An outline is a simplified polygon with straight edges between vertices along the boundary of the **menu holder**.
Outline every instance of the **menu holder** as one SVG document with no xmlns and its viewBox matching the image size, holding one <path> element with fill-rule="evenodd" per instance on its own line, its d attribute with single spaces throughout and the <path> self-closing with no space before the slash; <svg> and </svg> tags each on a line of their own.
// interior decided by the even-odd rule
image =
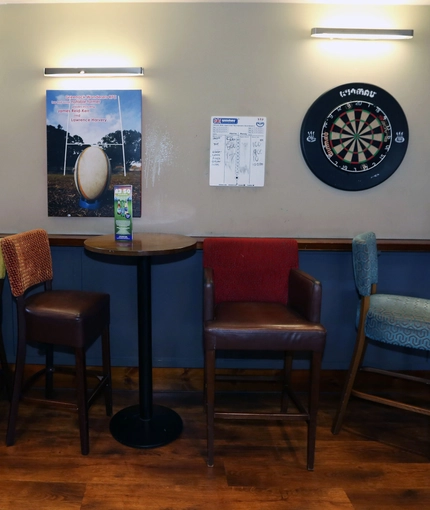
<svg viewBox="0 0 430 510">
<path fill-rule="evenodd" d="M 114 211 L 115 233 L 115 241 L 131 241 L 133 237 L 132 219 L 133 215 L 132 208 L 132 185 L 114 185 Z"/>
</svg>

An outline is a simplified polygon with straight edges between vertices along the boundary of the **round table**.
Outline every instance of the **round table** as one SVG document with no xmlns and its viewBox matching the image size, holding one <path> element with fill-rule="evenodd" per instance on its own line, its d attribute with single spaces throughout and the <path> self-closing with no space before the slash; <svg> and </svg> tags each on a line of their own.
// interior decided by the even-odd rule
<svg viewBox="0 0 430 510">
<path fill-rule="evenodd" d="M 85 248 L 92 252 L 104 255 L 135 257 L 137 264 L 138 345 L 139 389 L 139 404 L 122 409 L 112 417 L 110 424 L 110 430 L 114 438 L 124 445 L 139 448 L 150 448 L 164 445 L 176 439 L 182 431 L 182 418 L 174 411 L 164 406 L 153 405 L 152 372 L 151 274 L 151 260 L 153 256 L 163 256 L 193 250 L 196 246 L 196 240 L 186 236 L 173 234 L 149 233 L 133 233 L 133 241 L 116 241 L 114 234 L 91 237 L 84 241 Z"/>
</svg>

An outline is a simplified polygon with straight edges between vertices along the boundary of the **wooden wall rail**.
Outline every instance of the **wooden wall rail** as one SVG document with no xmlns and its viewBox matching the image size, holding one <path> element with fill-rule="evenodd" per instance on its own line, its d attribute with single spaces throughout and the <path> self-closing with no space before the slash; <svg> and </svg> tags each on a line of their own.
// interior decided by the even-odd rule
<svg viewBox="0 0 430 510">
<path fill-rule="evenodd" d="M 343 238 L 297 238 L 300 250 L 319 251 L 351 251 L 351 239 Z M 430 252 L 430 239 L 378 239 L 378 249 L 382 251 L 401 252 Z M 51 246 L 76 247 L 83 247 L 85 239 L 92 236 L 87 234 L 50 234 L 49 237 Z M 197 248 L 201 250 L 204 237 L 194 236 L 197 241 Z M 8 234 L 0 234 L 1 238 Z"/>
</svg>

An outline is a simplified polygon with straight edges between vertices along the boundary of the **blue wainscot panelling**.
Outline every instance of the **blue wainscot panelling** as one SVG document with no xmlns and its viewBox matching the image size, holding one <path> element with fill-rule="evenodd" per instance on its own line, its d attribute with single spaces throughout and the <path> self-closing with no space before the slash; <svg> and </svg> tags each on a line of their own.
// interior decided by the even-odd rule
<svg viewBox="0 0 430 510">
<path fill-rule="evenodd" d="M 153 367 L 177 367 L 194 368 L 203 366 L 202 331 L 202 251 L 169 256 L 153 257 L 152 272 L 153 348 Z M 72 288 L 108 292 L 111 296 L 111 353 L 113 366 L 136 366 L 138 357 L 137 334 L 137 289 L 136 266 L 132 257 L 100 256 L 80 248 L 52 247 L 55 288 Z M 358 299 L 352 273 L 352 256 L 349 252 L 300 251 L 300 267 L 322 281 L 323 288 L 322 321 L 328 332 L 323 368 L 344 370 L 348 367 L 355 340 L 355 322 Z M 379 291 L 430 298 L 429 253 L 409 253 L 383 252 L 380 256 Z M 427 352 L 412 354 L 405 350 L 389 351 L 370 344 L 366 358 L 369 363 L 396 369 L 425 370 L 430 368 Z M 14 360 L 16 344 L 16 324 L 15 307 L 6 281 L 3 296 L 3 331 L 8 359 Z M 279 360 L 262 359 L 234 360 L 220 361 L 220 366 L 265 367 L 279 366 Z M 28 363 L 43 363 L 43 357 L 37 347 L 28 347 Z M 88 352 L 88 364 L 101 364 L 98 341 Z M 64 363 L 71 363 L 73 359 L 71 353 L 59 352 L 55 360 Z M 298 358 L 295 368 L 307 367 L 307 362 Z"/>
</svg>

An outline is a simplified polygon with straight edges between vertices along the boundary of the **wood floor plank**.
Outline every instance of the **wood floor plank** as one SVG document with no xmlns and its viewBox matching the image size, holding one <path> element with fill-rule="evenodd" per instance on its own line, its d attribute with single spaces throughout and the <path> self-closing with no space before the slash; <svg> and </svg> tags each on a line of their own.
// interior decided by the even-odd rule
<svg viewBox="0 0 430 510">
<path fill-rule="evenodd" d="M 35 482 L 11 481 L 2 481 L 0 483 L 0 509 L 5 510 L 57 510 L 61 508 L 63 510 L 80 510 L 86 486 L 85 484 L 69 483 Z"/>
<path fill-rule="evenodd" d="M 0 466 L 0 479 L 11 480 L 66 483 L 69 479 L 77 483 L 103 483 L 107 480 L 123 479 L 138 484 L 143 480 L 156 486 L 162 486 L 170 483 L 193 486 L 197 484 L 209 486 L 213 488 L 227 486 L 222 465 L 214 469 L 208 468 L 202 459 L 187 460 L 180 456 L 175 459 L 169 458 L 169 456 L 145 456 L 144 451 L 140 456 L 129 455 L 125 451 L 123 458 L 114 457 L 110 458 L 94 457 L 81 458 L 77 457 L 66 457 L 62 460 L 58 459 L 55 463 L 48 456 L 45 461 L 39 458 L 35 459 L 30 456 L 20 457 L 9 456 Z"/>
<path fill-rule="evenodd" d="M 125 509 L 130 510 L 165 510 L 169 509 L 182 510 L 238 510 L 296 510 L 331 510 L 335 508 L 342 510 L 353 510 L 352 506 L 344 491 L 340 489 L 316 490 L 291 490 L 261 489 L 237 487 L 208 492 L 205 487 L 171 486 L 155 488 L 144 484 L 137 489 L 133 486 L 126 485 L 113 485 L 108 494 L 101 486 L 89 484 L 81 510 L 121 510 Z"/>
<path fill-rule="evenodd" d="M 235 459 L 229 459 L 223 458 L 223 462 L 226 470 L 227 481 L 230 486 L 279 487 L 289 486 L 299 487 L 303 484 L 312 489 L 338 487 L 347 490 L 359 485 L 363 490 L 388 488 L 393 489 L 428 488 L 428 482 L 429 468 L 428 464 L 391 464 L 377 463 L 367 465 L 363 463 L 354 465 L 347 462 L 341 463 L 331 466 L 316 466 L 314 472 L 305 472 L 305 462 L 294 462 L 295 458 L 266 464 L 258 463 L 258 467 L 247 465 Z"/>
<path fill-rule="evenodd" d="M 105 416 L 104 406 L 99 401 L 90 409 L 90 455 L 80 455 L 78 423 L 74 414 L 21 405 L 18 420 L 16 444 L 10 448 L 0 441 L 0 510 L 285 510 L 397 510 L 430 508 L 429 472 L 430 462 L 427 453 L 430 444 L 428 419 L 417 418 L 405 413 L 354 402 L 348 411 L 342 431 L 336 436 L 331 435 L 331 425 L 339 396 L 335 394 L 322 394 L 317 433 L 315 471 L 306 470 L 306 424 L 299 422 L 215 421 L 215 467 L 209 469 L 206 464 L 206 422 L 200 392 L 155 393 L 154 402 L 176 409 L 183 419 L 183 432 L 177 440 L 160 448 L 148 449 L 129 448 L 115 441 L 109 431 L 109 417 Z M 130 390 L 114 391 L 114 411 L 137 402 L 137 392 Z M 271 405 L 272 395 L 241 397 L 239 406 L 263 400 L 262 407 Z M 8 402 L 0 399 L 0 437 L 5 437 Z"/>
<path fill-rule="evenodd" d="M 348 490 L 347 494 L 354 506 L 355 510 L 373 510 L 376 508 L 379 510 L 390 510 L 402 507 L 408 510 L 421 510 L 430 508 L 430 489 L 395 489 L 389 490 L 385 489 L 381 489 L 370 491 L 363 491 L 355 489 L 356 490 Z"/>
</svg>

